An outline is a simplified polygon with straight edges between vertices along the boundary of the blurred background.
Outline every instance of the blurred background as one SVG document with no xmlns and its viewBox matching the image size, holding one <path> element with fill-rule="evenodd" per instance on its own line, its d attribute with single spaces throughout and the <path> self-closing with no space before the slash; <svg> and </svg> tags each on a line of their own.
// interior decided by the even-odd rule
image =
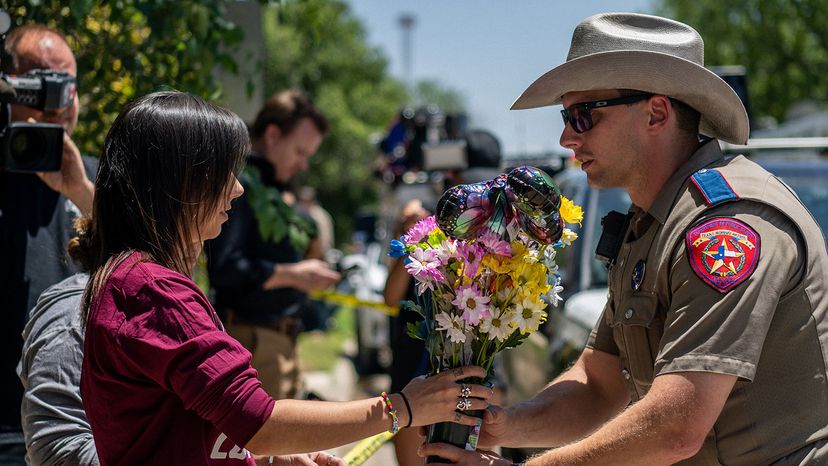
<svg viewBox="0 0 828 466">
<path fill-rule="evenodd" d="M 359 221 L 353 210 L 379 214 L 384 179 L 377 172 L 378 147 L 404 109 L 434 108 L 443 115 L 460 115 L 458 128 L 486 129 L 498 140 L 503 161 L 566 155 L 557 143 L 562 126 L 556 107 L 510 112 L 509 105 L 530 82 L 565 59 L 572 29 L 582 18 L 603 11 L 636 11 L 662 14 L 694 25 L 706 40 L 706 63 L 733 76 L 748 101 L 754 129 L 774 129 L 808 116 L 798 135 L 820 136 L 825 130 L 824 108 L 828 89 L 828 30 L 828 1 L 745 0 L 736 2 L 660 0 L 587 0 L 563 5 L 540 0 L 528 0 L 519 3 L 424 0 L 416 3 L 398 0 L 162 1 L 123 0 L 118 2 L 38 0 L 1 0 L 15 24 L 41 22 L 64 32 L 77 55 L 82 112 L 76 138 L 84 154 L 97 155 L 108 127 L 120 108 L 132 98 L 167 86 L 218 100 L 249 121 L 266 96 L 286 87 L 297 87 L 311 95 L 333 124 L 332 133 L 313 162 L 312 177 L 301 182 L 316 188 L 318 201 L 335 217 L 336 245 L 347 250 Z M 432 140 L 456 135 L 432 132 Z"/>
</svg>

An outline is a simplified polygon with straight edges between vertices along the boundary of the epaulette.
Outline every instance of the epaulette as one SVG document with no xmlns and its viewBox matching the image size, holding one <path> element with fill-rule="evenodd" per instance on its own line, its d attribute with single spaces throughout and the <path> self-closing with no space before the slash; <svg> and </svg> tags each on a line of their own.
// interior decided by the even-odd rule
<svg viewBox="0 0 828 466">
<path fill-rule="evenodd" d="M 712 206 L 727 201 L 740 198 L 732 188 L 719 171 L 715 169 L 709 169 L 703 168 L 694 173 L 691 177 L 693 184 L 697 187 L 704 198 L 708 206 Z"/>
</svg>

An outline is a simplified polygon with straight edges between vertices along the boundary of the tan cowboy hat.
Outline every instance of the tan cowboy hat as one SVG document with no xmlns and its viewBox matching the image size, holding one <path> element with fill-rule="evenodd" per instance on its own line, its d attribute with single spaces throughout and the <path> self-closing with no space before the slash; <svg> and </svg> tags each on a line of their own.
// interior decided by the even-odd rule
<svg viewBox="0 0 828 466">
<path fill-rule="evenodd" d="M 704 43 L 697 31 L 682 23 L 661 17 L 629 13 L 604 13 L 588 17 L 576 27 L 566 62 L 547 72 L 530 85 L 514 103 L 511 109 L 525 109 L 558 104 L 566 92 L 606 89 L 632 89 L 669 96 L 687 104 L 701 113 L 700 133 L 737 144 L 746 144 L 749 132 L 748 116 L 742 102 L 732 88 L 716 74 L 704 68 Z"/>
</svg>

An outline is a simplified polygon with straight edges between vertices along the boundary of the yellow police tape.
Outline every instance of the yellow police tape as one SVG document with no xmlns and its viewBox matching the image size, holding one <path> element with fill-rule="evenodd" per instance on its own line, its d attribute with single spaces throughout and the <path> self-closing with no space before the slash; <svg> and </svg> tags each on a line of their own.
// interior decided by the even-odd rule
<svg viewBox="0 0 828 466">
<path fill-rule="evenodd" d="M 360 466 L 379 449 L 379 447 L 396 435 L 390 432 L 389 432 L 384 432 L 365 439 L 357 443 L 342 459 L 350 466 Z"/>
<path fill-rule="evenodd" d="M 397 316 L 399 313 L 399 306 L 389 306 L 382 302 L 363 300 L 352 294 L 348 294 L 327 290 L 315 290 L 310 292 L 310 297 L 314 299 L 344 306 L 355 308 L 359 307 L 364 308 L 370 308 L 379 312 L 392 316 Z"/>
</svg>

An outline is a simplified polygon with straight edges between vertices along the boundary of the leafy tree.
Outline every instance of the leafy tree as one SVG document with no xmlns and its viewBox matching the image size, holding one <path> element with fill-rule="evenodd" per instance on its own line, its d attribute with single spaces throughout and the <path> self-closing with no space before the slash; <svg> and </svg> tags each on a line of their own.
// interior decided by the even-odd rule
<svg viewBox="0 0 828 466">
<path fill-rule="evenodd" d="M 329 119 L 332 126 L 331 134 L 324 141 L 317 155 L 311 159 L 309 172 L 304 182 L 316 188 L 320 202 L 334 217 L 338 242 L 350 239 L 354 216 L 358 210 L 375 207 L 380 184 L 372 171 L 377 149 L 370 139 L 384 130 L 407 98 L 404 85 L 389 76 L 387 61 L 378 50 L 367 45 L 364 29 L 341 0 L 317 0 L 287 1 L 266 7 L 263 27 L 267 50 L 265 64 L 266 96 L 291 86 L 300 89 L 312 97 L 316 104 Z"/>
<path fill-rule="evenodd" d="M 659 13 L 691 25 L 699 31 L 705 41 L 705 65 L 742 65 L 746 68 L 748 91 L 753 117 L 771 116 L 781 121 L 790 105 L 809 98 L 824 104 L 828 94 L 828 0 L 734 0 L 730 1 L 710 0 L 663 0 Z"/>
<path fill-rule="evenodd" d="M 79 95 L 81 99 L 80 123 L 73 137 L 83 153 L 97 156 L 109 126 L 126 103 L 138 96 L 164 88 L 173 88 L 214 100 L 222 90 L 213 72 L 217 66 L 235 73 L 238 64 L 232 53 L 243 37 L 242 31 L 224 18 L 223 0 L 119 0 L 115 2 L 87 0 L 40 0 L 14 1 L 9 5 L 0 0 L 0 5 L 9 12 L 14 25 L 41 23 L 64 33 L 77 58 Z"/>
</svg>

